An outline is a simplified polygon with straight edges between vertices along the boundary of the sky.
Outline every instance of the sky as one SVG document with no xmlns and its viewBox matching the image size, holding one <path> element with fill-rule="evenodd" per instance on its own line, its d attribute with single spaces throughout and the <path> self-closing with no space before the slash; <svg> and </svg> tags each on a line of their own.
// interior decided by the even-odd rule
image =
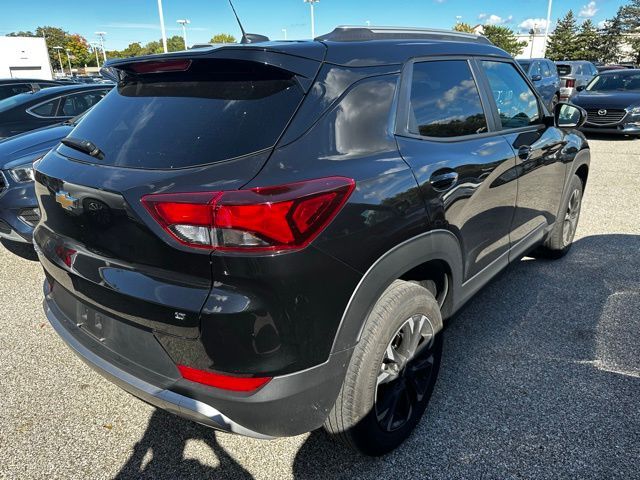
<svg viewBox="0 0 640 480">
<path fill-rule="evenodd" d="M 450 28 L 459 20 L 473 25 L 484 23 L 505 25 L 516 31 L 527 31 L 533 27 L 545 28 L 548 0 L 321 0 L 315 6 L 316 35 L 328 32 L 338 25 L 380 25 Z M 71 33 L 79 33 L 89 41 L 96 41 L 95 31 L 106 31 L 105 50 L 122 49 L 132 42 L 144 43 L 161 38 L 157 0 L 31 0 L 27 1 L 0 0 L 0 35 L 21 30 L 32 30 L 42 25 L 58 26 Z M 285 38 L 292 39 L 311 38 L 310 7 L 301 0 L 234 0 L 234 5 L 247 32 L 264 34 L 273 39 Z M 241 34 L 226 0 L 162 0 L 167 36 L 181 34 L 181 29 L 175 20 L 187 18 L 191 21 L 187 30 L 188 44 L 205 43 L 216 33 L 230 33 L 239 38 Z M 571 8 L 582 21 L 588 18 L 598 24 L 611 17 L 626 0 L 553 0 L 552 25 Z"/>
</svg>

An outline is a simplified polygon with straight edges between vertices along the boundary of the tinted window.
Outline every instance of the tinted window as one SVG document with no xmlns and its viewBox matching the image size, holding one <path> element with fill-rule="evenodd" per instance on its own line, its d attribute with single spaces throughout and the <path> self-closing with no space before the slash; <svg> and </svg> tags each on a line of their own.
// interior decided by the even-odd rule
<svg viewBox="0 0 640 480">
<path fill-rule="evenodd" d="M 487 131 L 487 123 L 482 107 L 477 87 L 467 61 L 434 61 L 414 64 L 409 112 L 409 132 L 423 136 L 438 137 L 451 137 L 482 133 Z"/>
<path fill-rule="evenodd" d="M 104 152 L 104 164 L 135 168 L 179 168 L 207 164 L 248 154 L 274 146 L 304 95 L 292 74 L 276 68 L 254 62 L 231 60 L 202 60 L 193 62 L 187 72 L 161 73 L 142 75 L 129 75 L 86 115 L 73 132 L 74 137 L 91 141 Z"/>
<path fill-rule="evenodd" d="M 503 62 L 481 61 L 483 68 L 486 73 L 495 100 L 503 129 L 522 127 L 540 122 L 541 117 L 537 100 L 533 92 L 513 64 Z"/>
<path fill-rule="evenodd" d="M 68 96 L 62 99 L 63 102 L 60 114 L 58 115 L 63 116 L 70 117 L 79 115 L 95 105 L 100 100 L 106 95 L 107 91 L 100 90 L 100 91 L 83 92 Z"/>
<path fill-rule="evenodd" d="M 557 65 L 557 68 L 559 75 L 563 76 L 570 75 L 572 72 L 572 67 L 573 66 L 564 64 L 562 65 Z"/>
<path fill-rule="evenodd" d="M 0 99 L 8 98 L 15 95 L 22 93 L 29 92 L 32 90 L 30 85 L 26 84 L 11 84 L 7 85 L 0 85 Z"/>
<path fill-rule="evenodd" d="M 32 113 L 42 117 L 54 117 L 56 114 L 56 110 L 59 99 L 56 99 L 49 101 L 31 109 Z"/>
</svg>

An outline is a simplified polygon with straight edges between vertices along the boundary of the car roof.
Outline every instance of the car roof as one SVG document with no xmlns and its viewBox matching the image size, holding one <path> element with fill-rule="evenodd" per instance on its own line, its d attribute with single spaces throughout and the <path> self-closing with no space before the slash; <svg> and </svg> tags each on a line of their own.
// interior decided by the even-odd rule
<svg viewBox="0 0 640 480">
<path fill-rule="evenodd" d="M 48 83 L 57 84 L 58 82 L 54 80 L 39 79 L 23 78 L 5 78 L 0 80 L 0 85 L 4 84 L 23 83 Z"/>
<path fill-rule="evenodd" d="M 217 57 L 239 51 L 255 50 L 280 53 L 346 66 L 367 66 L 401 64 L 410 58 L 449 55 L 490 56 L 505 58 L 511 58 L 507 53 L 492 44 L 485 38 L 480 36 L 449 31 L 416 29 L 399 29 L 395 34 L 388 29 L 383 35 L 378 33 L 379 28 L 371 28 L 371 34 L 363 33 L 364 27 L 339 27 L 335 31 L 314 40 L 298 41 L 273 41 L 245 44 L 228 44 L 206 47 L 184 51 L 122 59 L 110 60 L 106 66 L 118 68 L 125 65 L 140 62 L 173 58 L 198 58 Z M 333 34 L 338 30 L 348 28 L 358 29 L 358 32 L 350 31 L 341 35 Z"/>
<path fill-rule="evenodd" d="M 600 72 L 600 75 L 618 75 L 623 74 L 621 75 L 632 74 L 640 74 L 640 69 L 635 69 L 621 68 L 619 69 L 615 69 L 607 70 Z"/>
</svg>

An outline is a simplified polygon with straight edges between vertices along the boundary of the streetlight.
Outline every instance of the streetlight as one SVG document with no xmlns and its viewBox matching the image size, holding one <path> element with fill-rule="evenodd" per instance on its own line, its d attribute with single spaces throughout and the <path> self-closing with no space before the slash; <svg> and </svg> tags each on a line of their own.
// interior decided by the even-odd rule
<svg viewBox="0 0 640 480">
<path fill-rule="evenodd" d="M 284 40 L 287 40 L 287 30 L 286 28 L 282 28 L 282 31 L 284 35 Z"/>
<path fill-rule="evenodd" d="M 186 19 L 179 19 L 181 20 L 177 20 L 177 23 L 181 25 L 182 27 L 185 50 L 187 50 L 188 49 L 187 44 L 187 40 L 186 25 L 190 24 L 190 20 Z"/>
<path fill-rule="evenodd" d="M 545 41 L 543 53 L 543 57 L 547 56 L 546 55 L 547 46 L 551 20 L 552 4 L 552 0 L 548 0 L 548 8 L 546 24 L 545 37 Z"/>
<path fill-rule="evenodd" d="M 98 53 L 98 48 L 97 48 L 100 44 L 96 42 L 90 42 L 90 45 L 93 47 L 96 58 L 97 67 L 100 68 L 99 58 Z"/>
<path fill-rule="evenodd" d="M 319 3 L 320 0 L 304 0 L 304 3 L 308 3 L 310 5 L 311 23 L 311 29 L 312 41 L 315 37 L 315 29 L 314 8 L 314 4 Z"/>
<path fill-rule="evenodd" d="M 167 42 L 165 27 L 164 20 L 162 5 L 162 0 L 157 0 L 161 31 L 163 48 L 164 49 L 164 53 L 168 53 Z"/>
<path fill-rule="evenodd" d="M 70 76 L 72 76 L 72 69 L 70 59 L 70 51 L 69 49 L 65 49 L 65 50 L 67 54 L 69 68 L 70 72 Z"/>
<path fill-rule="evenodd" d="M 63 64 L 61 58 L 60 50 L 63 50 L 63 47 L 59 46 L 55 46 L 52 48 L 58 52 L 59 61 L 61 70 L 61 75 L 65 75 L 64 74 Z"/>
<path fill-rule="evenodd" d="M 106 32 L 99 31 L 94 33 L 100 38 L 100 44 L 102 49 L 103 57 L 103 61 L 105 64 L 107 60 L 106 56 L 106 53 L 104 47 L 104 37 L 106 34 Z"/>
</svg>

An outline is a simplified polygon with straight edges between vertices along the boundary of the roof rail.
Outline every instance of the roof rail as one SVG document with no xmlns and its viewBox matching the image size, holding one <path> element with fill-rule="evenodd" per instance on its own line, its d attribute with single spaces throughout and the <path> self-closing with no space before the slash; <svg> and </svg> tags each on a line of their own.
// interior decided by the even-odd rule
<svg viewBox="0 0 640 480">
<path fill-rule="evenodd" d="M 486 37 L 474 34 L 441 29 L 414 28 L 408 27 L 393 27 L 383 26 L 379 27 L 355 26 L 342 25 L 337 27 L 330 33 L 317 37 L 316 40 L 324 40 L 340 42 L 394 39 L 429 39 L 447 41 L 462 41 L 492 44 Z"/>
</svg>

